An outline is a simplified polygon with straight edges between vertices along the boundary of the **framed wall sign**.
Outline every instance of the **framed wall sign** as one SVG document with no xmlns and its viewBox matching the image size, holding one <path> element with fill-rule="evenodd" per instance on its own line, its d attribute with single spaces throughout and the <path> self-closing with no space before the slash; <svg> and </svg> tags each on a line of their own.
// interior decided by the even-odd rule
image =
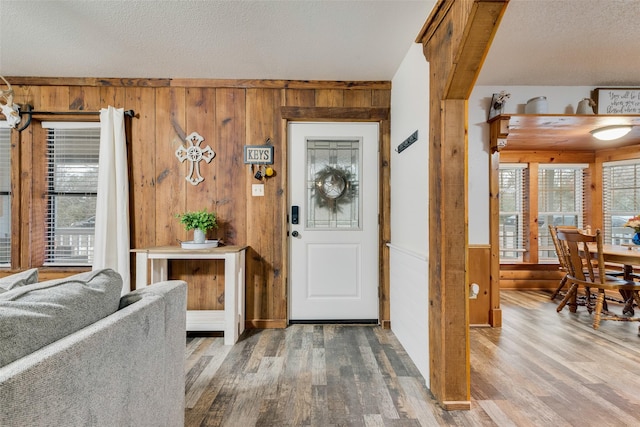
<svg viewBox="0 0 640 427">
<path fill-rule="evenodd" d="M 266 165 L 270 165 L 274 163 L 274 147 L 271 145 L 262 145 L 252 146 L 244 145 L 244 163 L 247 164 Z"/>
<path fill-rule="evenodd" d="M 618 115 L 633 114 L 640 114 L 640 88 L 598 88 L 594 90 L 595 94 L 595 99 L 597 106 L 597 114 L 614 114 Z"/>
</svg>

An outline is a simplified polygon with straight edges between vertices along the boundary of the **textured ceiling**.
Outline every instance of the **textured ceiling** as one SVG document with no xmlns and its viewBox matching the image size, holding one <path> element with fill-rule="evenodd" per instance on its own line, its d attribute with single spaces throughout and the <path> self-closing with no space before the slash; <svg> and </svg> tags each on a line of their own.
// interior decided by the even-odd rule
<svg viewBox="0 0 640 427">
<path fill-rule="evenodd" d="M 331 80 L 390 80 L 409 49 L 435 2 L 431 1 L 89 1 L 57 1 L 1 0 L 0 74 L 17 76 L 112 77 Z"/>
<path fill-rule="evenodd" d="M 0 0 L 0 75 L 11 76 L 251 79 L 342 80 L 391 80 L 436 1 L 363 1 L 295 0 L 285 1 L 77 1 Z M 511 0 L 477 83 L 485 85 L 521 85 L 636 86 L 640 78 L 640 0 Z"/>
<path fill-rule="evenodd" d="M 640 0 L 511 0 L 507 8 L 478 80 L 476 84 L 489 85 L 548 85 L 571 86 L 638 86 L 640 79 Z"/>
</svg>

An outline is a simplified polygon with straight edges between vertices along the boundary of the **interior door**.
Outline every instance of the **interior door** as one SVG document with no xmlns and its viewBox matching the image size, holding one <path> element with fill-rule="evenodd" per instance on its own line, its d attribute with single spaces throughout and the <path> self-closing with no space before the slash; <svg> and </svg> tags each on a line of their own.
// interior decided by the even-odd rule
<svg viewBox="0 0 640 427">
<path fill-rule="evenodd" d="M 379 268 L 378 237 L 378 136 L 378 123 L 290 123 L 288 131 L 289 139 L 289 166 L 290 210 L 289 214 L 290 264 L 290 321 L 378 321 L 378 272 Z"/>
</svg>

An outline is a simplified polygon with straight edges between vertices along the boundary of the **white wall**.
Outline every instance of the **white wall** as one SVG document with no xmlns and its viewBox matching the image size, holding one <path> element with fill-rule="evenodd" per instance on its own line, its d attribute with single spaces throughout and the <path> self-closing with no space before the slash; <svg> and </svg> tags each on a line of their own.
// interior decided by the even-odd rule
<svg viewBox="0 0 640 427">
<path fill-rule="evenodd" d="M 390 264 L 390 305 L 391 328 L 429 385 L 428 274 L 428 204 L 429 197 L 428 181 L 429 69 L 420 44 L 413 44 L 392 80 L 391 104 L 391 225 Z M 397 146 L 418 129 L 418 140 L 399 154 L 395 151 Z"/>
<path fill-rule="evenodd" d="M 429 66 L 425 59 L 420 45 L 413 43 L 392 81 L 391 110 L 391 218 L 390 275 L 391 327 L 429 385 L 428 276 L 428 147 L 429 111 Z M 476 86 L 473 91 L 468 102 L 469 131 L 468 149 L 469 181 L 468 185 L 469 203 L 469 244 L 489 244 L 489 125 L 487 124 L 489 105 L 493 94 L 504 90 L 511 94 L 503 112 L 523 114 L 527 100 L 540 96 L 547 96 L 549 114 L 573 114 L 579 101 L 591 95 L 592 87 L 495 86 Z M 401 153 L 395 152 L 395 148 L 417 129 L 419 133 L 418 141 Z"/>
<path fill-rule="evenodd" d="M 590 97 L 593 87 L 574 86 L 570 87 L 530 86 L 476 86 L 471 94 L 468 105 L 469 128 L 468 137 L 468 149 L 469 229 L 469 244 L 489 244 L 489 125 L 487 124 L 490 102 L 493 94 L 504 90 L 511 95 L 505 106 L 504 113 L 523 114 L 525 105 L 529 99 L 541 96 L 547 97 L 549 114 L 574 114 L 580 100 Z"/>
</svg>

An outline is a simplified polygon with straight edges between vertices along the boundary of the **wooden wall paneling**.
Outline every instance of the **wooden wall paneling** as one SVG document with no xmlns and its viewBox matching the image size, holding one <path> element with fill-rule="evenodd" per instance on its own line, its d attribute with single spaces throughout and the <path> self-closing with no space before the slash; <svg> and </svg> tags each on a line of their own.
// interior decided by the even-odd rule
<svg viewBox="0 0 640 427">
<path fill-rule="evenodd" d="M 22 244 L 21 231 L 23 227 L 21 219 L 27 217 L 29 213 L 28 209 L 23 210 L 23 202 L 30 206 L 30 198 L 23 201 L 23 191 L 30 195 L 31 167 L 25 168 L 21 165 L 30 166 L 31 162 L 25 164 L 23 158 L 30 155 L 31 149 L 31 134 L 27 132 L 27 138 L 22 139 L 22 134 L 13 129 L 10 135 L 11 144 L 10 151 L 10 162 L 11 168 L 10 172 L 11 188 L 10 208 L 11 222 L 11 242 L 10 265 L 13 270 L 21 265 L 20 259 Z M 21 170 L 27 170 L 25 175 L 21 177 Z"/>
<path fill-rule="evenodd" d="M 583 227 L 590 226 L 594 232 L 598 228 L 603 229 L 603 211 L 602 188 L 602 181 L 603 177 L 602 170 L 602 165 L 596 162 L 590 164 L 583 174 L 583 186 L 584 190 L 582 211 L 583 215 Z"/>
<path fill-rule="evenodd" d="M 217 211 L 216 206 L 218 195 L 217 171 L 220 163 L 216 148 L 218 144 L 216 126 L 216 90 L 212 88 L 186 88 L 185 97 L 186 122 L 184 132 L 187 136 L 196 131 L 204 139 L 199 146 L 202 150 L 209 146 L 217 154 L 209 164 L 203 160 L 199 162 L 200 175 L 205 179 L 195 186 L 187 182 L 185 186 L 185 211 L 197 211 L 205 208 L 209 211 Z M 224 264 L 222 260 L 208 261 L 191 261 L 173 262 L 173 276 L 185 280 L 189 283 L 188 303 L 188 310 L 220 310 L 224 308 Z M 206 238 L 213 238 L 217 234 L 217 230 L 209 230 Z M 192 239 L 192 232 L 188 232 L 188 240 Z M 191 143 L 184 143 L 185 148 Z M 190 163 L 186 159 L 185 164 Z"/>
<path fill-rule="evenodd" d="M 280 226 L 282 216 L 286 214 L 283 210 L 285 196 L 283 188 L 284 177 L 277 174 L 265 183 L 265 197 L 251 197 L 251 185 L 259 182 L 252 177 L 248 178 L 245 192 L 247 199 L 247 243 L 250 247 L 247 256 L 247 296 L 246 301 L 247 319 L 250 327 L 263 327 L 267 325 L 286 326 L 286 301 L 282 301 L 284 281 L 282 271 L 284 253 L 282 243 L 284 230 Z M 271 89 L 248 89 L 246 101 L 246 145 L 262 144 L 270 137 L 275 149 L 274 159 L 276 164 L 283 164 L 287 154 L 282 152 L 284 145 L 282 138 L 280 108 L 282 103 L 280 91 Z"/>
<path fill-rule="evenodd" d="M 489 324 L 493 327 L 502 327 L 502 315 L 500 305 L 500 256 L 499 249 L 500 245 L 499 232 L 499 214 L 500 210 L 499 199 L 499 169 L 501 153 L 497 151 L 493 151 L 490 156 L 489 175 L 489 196 L 490 212 L 489 216 L 490 230 L 490 239 L 489 241 L 491 250 L 490 269 L 490 305 Z M 495 139 L 497 135 L 493 123 L 491 126 L 491 146 L 494 146 Z"/>
<path fill-rule="evenodd" d="M 175 153 L 179 147 L 184 146 L 185 130 L 185 88 L 158 88 L 156 94 L 156 103 L 155 172 L 156 194 L 163 196 L 156 198 L 155 213 L 156 226 L 155 245 L 172 245 L 177 243 L 175 239 L 190 240 L 189 235 L 175 217 L 175 213 L 181 213 L 187 209 L 185 188 L 188 184 L 185 178 L 188 171 L 188 165 L 180 162 Z"/>
<path fill-rule="evenodd" d="M 500 272 L 500 288 L 504 290 L 547 290 L 552 291 L 556 289 L 562 277 L 563 273 L 559 271 L 557 263 L 548 265 L 526 265 L 503 266 Z"/>
<path fill-rule="evenodd" d="M 47 158 L 46 132 L 38 122 L 32 122 L 30 126 L 21 135 L 31 141 L 31 149 L 24 152 L 23 165 L 30 161 L 31 179 L 30 186 L 32 191 L 23 191 L 22 195 L 23 199 L 21 226 L 22 253 L 21 268 L 28 268 L 35 266 L 40 266 L 44 263 L 46 234 L 47 230 L 45 221 L 47 205 L 47 164 L 41 160 Z"/>
<path fill-rule="evenodd" d="M 186 131 L 185 88 L 158 88 L 156 92 L 156 106 L 155 168 L 156 194 L 161 196 L 156 199 L 155 209 L 156 231 L 156 238 L 155 245 L 177 245 L 176 239 L 185 240 L 190 240 L 189 235 L 175 217 L 176 213 L 184 212 L 187 208 L 185 187 L 190 184 L 186 181 L 185 177 L 189 169 L 187 163 L 180 163 L 175 153 L 178 148 L 185 145 Z M 180 261 L 169 261 L 169 277 L 175 278 L 173 269 L 177 269 L 178 277 L 184 271 Z M 195 291 L 192 287 L 193 281 L 189 279 L 187 293 L 192 295 Z"/>
<path fill-rule="evenodd" d="M 291 106 L 310 107 L 315 105 L 315 90 L 311 89 L 285 89 L 285 106 Z"/>
<path fill-rule="evenodd" d="M 622 147 L 614 149 L 606 149 L 600 150 L 595 153 L 597 158 L 601 162 L 605 162 L 625 160 L 637 159 L 639 155 L 640 151 L 640 145 L 634 145 L 632 146 Z"/>
<path fill-rule="evenodd" d="M 218 237 L 223 239 L 226 244 L 233 245 L 243 245 L 247 242 L 246 233 L 246 226 L 247 222 L 246 213 L 246 197 L 237 197 L 246 195 L 246 182 L 250 179 L 248 166 L 243 163 L 243 148 L 245 144 L 245 89 L 219 88 L 216 92 L 216 147 L 213 147 L 216 152 L 215 166 L 217 189 L 216 209 L 219 221 Z"/>
<path fill-rule="evenodd" d="M 479 292 L 476 299 L 469 299 L 469 321 L 470 325 L 490 325 L 489 321 L 491 304 L 490 274 L 491 260 L 491 245 L 469 245 L 468 252 L 468 262 L 469 266 L 468 283 L 470 285 L 474 283 L 478 284 L 479 288 Z"/>
<path fill-rule="evenodd" d="M 320 107 L 344 107 L 344 91 L 339 89 L 318 89 L 316 91 L 315 106 Z"/>
<path fill-rule="evenodd" d="M 105 108 L 109 106 L 112 106 L 116 108 L 123 108 L 126 110 L 133 109 L 136 115 L 141 115 L 138 117 L 142 118 L 141 111 L 152 109 L 155 107 L 155 103 L 147 105 L 142 105 L 136 102 L 130 105 L 126 102 L 131 100 L 127 93 L 132 90 L 141 89 L 137 87 L 123 88 L 125 87 L 102 86 L 99 88 L 100 92 L 100 108 Z M 154 94 L 154 89 L 147 88 L 146 90 Z M 138 105 L 140 107 L 135 109 L 134 105 Z"/>
<path fill-rule="evenodd" d="M 345 90 L 343 95 L 344 107 L 371 107 L 371 90 L 360 90 Z"/>
<path fill-rule="evenodd" d="M 16 145 L 12 148 L 12 156 L 16 155 L 16 164 L 12 159 L 12 166 L 19 163 L 19 169 L 12 167 L 12 191 L 17 190 L 13 195 L 12 208 L 12 245 L 11 264 L 12 268 L 26 269 L 34 265 L 32 254 L 32 229 L 34 219 L 31 215 L 33 207 L 33 176 L 34 123 L 22 132 L 12 131 L 11 142 Z M 35 107 L 40 103 L 40 87 L 22 85 L 17 87 L 13 85 L 15 95 L 14 102 L 21 104 L 29 104 Z M 41 252 L 44 248 L 39 245 Z"/>
<path fill-rule="evenodd" d="M 40 105 L 40 86 L 22 85 L 11 85 L 14 90 L 14 102 L 21 105 L 28 104 L 35 107 Z"/>
<path fill-rule="evenodd" d="M 246 241 L 246 197 L 237 197 L 246 194 L 247 168 L 243 162 L 243 148 L 245 144 L 245 89 L 219 88 L 216 90 L 215 107 L 216 111 L 215 120 L 216 143 L 213 148 L 216 152 L 215 169 L 217 196 L 215 203 L 219 226 L 217 237 L 221 239 L 227 244 L 245 245 Z M 220 291 L 220 295 L 224 295 L 224 281 L 219 279 Z M 218 272 L 224 271 L 223 266 L 219 265 Z"/>
<path fill-rule="evenodd" d="M 68 108 L 71 111 L 79 110 L 86 111 L 98 111 L 103 107 L 101 104 L 100 87 L 72 86 L 69 89 L 69 98 L 70 102 Z"/>
<path fill-rule="evenodd" d="M 384 90 L 376 89 L 372 90 L 371 101 L 371 107 L 390 107 L 391 101 L 391 90 Z"/>
<path fill-rule="evenodd" d="M 156 91 L 152 88 L 127 88 L 124 104 L 126 109 L 133 109 L 137 117 L 130 120 L 131 136 L 129 143 L 129 160 L 131 181 L 130 186 L 130 229 L 133 248 L 153 247 L 156 243 L 156 212 L 154 208 L 156 204 L 156 179 L 155 175 L 156 153 L 156 124 L 155 107 Z M 107 105 L 114 100 L 111 96 L 103 97 L 103 103 Z"/>
<path fill-rule="evenodd" d="M 42 111 L 68 111 L 70 103 L 69 86 L 42 86 L 40 92 L 40 104 L 38 109 Z"/>
<path fill-rule="evenodd" d="M 591 163 L 594 161 L 595 155 L 593 151 L 575 151 L 571 152 L 547 151 L 536 150 L 526 151 L 512 151 L 504 149 L 500 151 L 501 157 L 501 162 L 506 163 L 585 163 Z"/>
<path fill-rule="evenodd" d="M 156 190 L 155 181 L 156 143 L 155 108 L 155 88 L 126 88 L 124 104 L 126 109 L 133 109 L 137 117 L 124 122 L 129 126 L 128 156 L 130 183 L 129 188 L 130 204 L 129 208 L 130 216 L 130 239 L 132 248 L 141 248 L 155 246 L 156 224 Z M 113 105 L 116 101 L 115 91 L 110 88 L 101 88 L 101 105 Z M 135 283 L 136 273 L 135 255 L 132 254 L 130 263 L 132 282 Z"/>
<path fill-rule="evenodd" d="M 237 196 L 246 194 L 247 168 L 243 161 L 243 150 L 245 138 L 245 89 L 219 88 L 216 92 L 215 106 L 216 110 L 215 119 L 216 145 L 212 148 L 216 151 L 215 168 L 217 195 L 215 203 L 219 226 L 217 237 L 222 239 L 227 244 L 235 244 L 244 245 L 246 241 L 246 198 Z M 224 272 L 223 266 L 219 263 L 218 272 L 219 294 L 224 295 L 224 281 L 220 279 Z"/>
</svg>

